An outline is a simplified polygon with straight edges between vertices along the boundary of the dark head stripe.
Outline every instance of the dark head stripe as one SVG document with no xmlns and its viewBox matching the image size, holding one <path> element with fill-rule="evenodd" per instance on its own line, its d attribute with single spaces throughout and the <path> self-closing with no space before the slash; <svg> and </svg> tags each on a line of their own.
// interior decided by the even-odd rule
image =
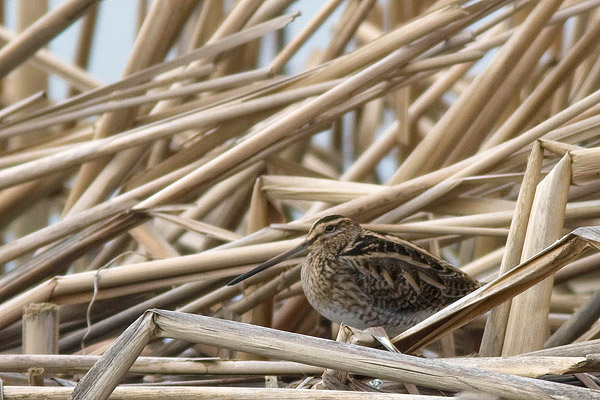
<svg viewBox="0 0 600 400">
<path fill-rule="evenodd" d="M 346 217 L 339 215 L 329 215 L 324 217 L 323 217 L 315 222 L 314 226 L 320 225 L 320 224 L 332 221 L 332 220 L 345 219 Z"/>
<path fill-rule="evenodd" d="M 315 222 L 311 228 L 307 237 L 307 242 L 311 243 L 315 241 L 318 235 L 311 235 L 314 231 L 316 227 L 322 224 L 336 220 L 342 219 L 346 219 L 346 217 L 339 215 L 330 215 L 323 217 Z"/>
</svg>

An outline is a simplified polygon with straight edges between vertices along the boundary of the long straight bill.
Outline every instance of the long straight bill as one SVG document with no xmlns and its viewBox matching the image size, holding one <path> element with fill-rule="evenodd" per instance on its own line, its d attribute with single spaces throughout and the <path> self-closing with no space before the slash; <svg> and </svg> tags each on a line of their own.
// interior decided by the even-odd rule
<svg viewBox="0 0 600 400">
<path fill-rule="evenodd" d="M 281 262 L 300 254 L 306 251 L 309 245 L 308 241 L 303 243 L 296 247 L 286 252 L 272 258 L 268 260 L 254 269 L 237 277 L 226 285 L 231 286 L 243 281 L 250 277 L 255 275 L 260 272 L 265 270 L 268 268 L 278 264 Z"/>
</svg>

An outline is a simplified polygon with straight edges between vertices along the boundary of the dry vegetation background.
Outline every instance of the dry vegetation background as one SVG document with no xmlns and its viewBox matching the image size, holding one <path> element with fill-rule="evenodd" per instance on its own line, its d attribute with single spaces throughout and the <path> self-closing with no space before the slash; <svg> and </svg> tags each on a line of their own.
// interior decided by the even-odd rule
<svg viewBox="0 0 600 400">
<path fill-rule="evenodd" d="M 489 398 L 600 399 L 600 303 L 598 265 L 600 193 L 600 0 L 474 1 L 326 0 L 292 36 L 289 29 L 304 3 L 291 0 L 157 0 L 139 3 L 138 33 L 120 81 L 102 86 L 86 69 L 96 26 L 98 0 L 67 0 L 48 11 L 41 2 L 20 1 L 18 33 L 1 28 L 0 193 L 0 221 L 5 242 L 0 248 L 0 371 L 2 399 L 204 398 L 275 399 L 437 399 L 473 391 L 486 392 Z M 488 285 L 392 340 L 403 354 L 355 344 L 375 344 L 343 327 L 339 333 L 313 311 L 302 294 L 296 259 L 231 288 L 223 285 L 234 276 L 295 245 L 317 217 L 333 213 L 350 216 L 371 229 L 399 234 L 437 253 Z M 75 60 L 61 60 L 43 47 L 77 18 L 82 18 Z M 308 53 L 301 74 L 289 74 L 287 63 L 335 10 L 332 27 Z M 62 102 L 44 96 L 48 74 L 69 84 L 69 97 Z"/>
</svg>

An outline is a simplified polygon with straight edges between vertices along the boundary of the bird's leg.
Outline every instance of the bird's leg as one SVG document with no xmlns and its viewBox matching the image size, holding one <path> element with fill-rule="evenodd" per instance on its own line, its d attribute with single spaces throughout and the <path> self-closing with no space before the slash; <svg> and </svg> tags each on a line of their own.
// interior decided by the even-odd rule
<svg viewBox="0 0 600 400">
<path fill-rule="evenodd" d="M 380 326 L 375 327 L 366 328 L 365 332 L 367 332 L 387 349 L 388 351 L 396 353 L 401 353 L 392 343 L 384 328 Z M 410 394 L 421 395 L 416 385 L 412 383 L 403 382 L 404 385 L 408 393 Z"/>
<path fill-rule="evenodd" d="M 380 326 L 375 327 L 371 327 L 363 330 L 369 334 L 389 351 L 397 353 L 401 353 L 393 344 L 391 341 L 384 328 Z"/>
<path fill-rule="evenodd" d="M 343 371 L 339 371 L 328 369 L 326 369 L 322 376 L 323 386 L 328 389 L 336 389 L 341 390 L 345 389 L 345 384 L 348 377 L 348 373 Z M 347 326 L 342 323 L 340 325 L 336 339 L 337 342 L 348 343 L 353 333 L 351 329 Z"/>
<path fill-rule="evenodd" d="M 375 327 L 369 327 L 363 331 L 369 334 L 389 351 L 396 353 L 401 353 L 392 343 L 384 328 L 380 326 Z M 415 384 L 403 382 L 404 385 L 408 393 L 410 394 L 421 395 Z"/>
</svg>

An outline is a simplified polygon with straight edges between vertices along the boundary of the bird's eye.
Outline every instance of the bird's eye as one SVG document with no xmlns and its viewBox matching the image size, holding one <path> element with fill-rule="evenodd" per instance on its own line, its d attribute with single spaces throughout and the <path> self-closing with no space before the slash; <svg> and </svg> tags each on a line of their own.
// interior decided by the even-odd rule
<svg viewBox="0 0 600 400">
<path fill-rule="evenodd" d="M 335 229 L 335 225 L 328 225 L 327 227 L 326 225 L 325 232 L 333 232 Z"/>
</svg>

